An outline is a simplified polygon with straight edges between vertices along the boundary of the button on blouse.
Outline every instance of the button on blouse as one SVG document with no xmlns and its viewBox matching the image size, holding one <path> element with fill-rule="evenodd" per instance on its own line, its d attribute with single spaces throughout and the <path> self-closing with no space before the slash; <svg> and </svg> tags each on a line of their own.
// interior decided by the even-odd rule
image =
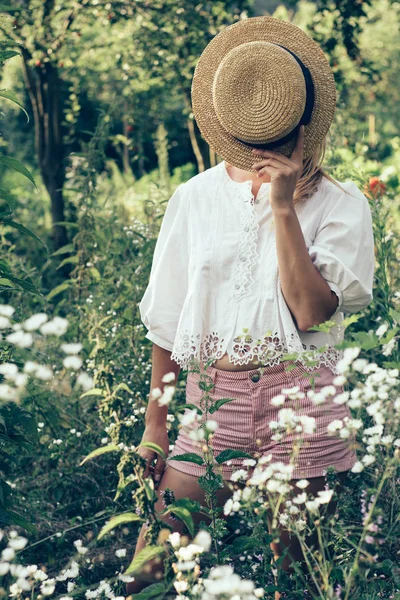
<svg viewBox="0 0 400 600">
<path fill-rule="evenodd" d="M 333 371 L 344 352 L 333 347 L 343 339 L 344 327 L 340 326 L 345 314 L 358 312 L 371 303 L 375 260 L 371 211 L 367 199 L 352 181 L 338 182 L 341 189 L 324 177 L 313 196 L 295 206 L 310 257 L 318 270 L 338 297 L 338 307 L 330 319 L 336 323 L 328 332 L 302 332 L 297 329 L 282 293 L 279 276 L 273 214 L 269 201 L 271 183 L 263 182 L 256 197 L 252 193 L 252 181 L 236 182 L 231 179 L 223 162 L 199 174 L 179 186 L 169 200 L 156 243 L 149 281 L 139 306 L 142 321 L 148 330 L 145 337 L 171 352 L 171 358 L 187 370 L 192 358 L 205 362 L 211 358 L 215 360 L 228 353 L 231 362 L 240 366 L 258 358 L 263 365 L 272 366 L 280 362 L 285 353 L 304 352 L 299 359 L 308 371 L 327 364 Z M 317 361 L 311 366 L 304 360 L 306 356 Z"/>
</svg>

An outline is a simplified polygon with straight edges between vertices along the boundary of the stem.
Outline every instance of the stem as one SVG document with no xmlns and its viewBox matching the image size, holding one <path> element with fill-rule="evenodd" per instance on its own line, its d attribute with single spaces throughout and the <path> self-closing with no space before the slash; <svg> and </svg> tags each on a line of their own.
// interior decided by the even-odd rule
<svg viewBox="0 0 400 600">
<path fill-rule="evenodd" d="M 371 519 L 379 497 L 382 490 L 385 482 L 389 475 L 389 469 L 392 465 L 391 460 L 386 466 L 382 478 L 375 494 L 374 500 L 371 506 L 366 519 L 365 520 L 359 543 L 353 563 L 349 575 L 346 586 L 346 592 L 344 600 L 348 600 L 350 592 L 350 586 L 352 585 L 354 578 L 354 570 L 358 562 L 360 556 L 361 550 L 361 545 L 366 534 Z"/>
</svg>

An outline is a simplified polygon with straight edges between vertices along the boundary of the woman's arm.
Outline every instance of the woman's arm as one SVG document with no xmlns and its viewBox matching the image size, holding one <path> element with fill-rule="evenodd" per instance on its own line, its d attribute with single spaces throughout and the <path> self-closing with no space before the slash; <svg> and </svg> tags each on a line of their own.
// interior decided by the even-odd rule
<svg viewBox="0 0 400 600">
<path fill-rule="evenodd" d="M 165 385 L 176 384 L 180 371 L 180 366 L 175 361 L 171 360 L 171 352 L 153 343 L 152 356 L 152 371 L 148 407 L 146 412 L 145 421 L 146 427 L 153 427 L 165 426 L 168 412 L 168 405 L 159 406 L 158 401 L 150 396 L 153 389 L 158 388 L 163 392 Z M 175 373 L 175 381 L 168 384 L 162 381 L 164 375 L 171 372 Z"/>
<path fill-rule="evenodd" d="M 166 457 L 169 455 L 169 442 L 168 431 L 166 425 L 168 410 L 168 405 L 159 405 L 157 399 L 150 396 L 153 389 L 158 388 L 163 392 L 165 385 L 171 385 L 172 382 L 168 384 L 162 381 L 163 376 L 171 371 L 175 373 L 175 380 L 172 384 L 176 384 L 180 370 L 180 366 L 176 362 L 171 360 L 171 352 L 153 343 L 152 358 L 152 371 L 149 398 L 148 406 L 145 417 L 145 428 L 141 442 L 151 442 L 156 444 L 161 447 Z M 166 465 L 166 461 L 158 454 L 149 448 L 142 446 L 138 448 L 138 452 L 147 462 L 146 468 L 144 472 L 144 477 L 152 476 L 156 486 L 159 483 Z M 149 472 L 152 461 L 156 461 L 153 473 Z"/>
<path fill-rule="evenodd" d="M 275 207 L 274 216 L 276 236 L 276 244 L 281 285 L 282 290 L 285 300 L 300 331 L 304 331 L 327 320 L 333 315 L 337 308 L 339 299 L 329 286 L 313 263 L 308 251 L 301 227 L 294 206 L 286 207 Z"/>
</svg>

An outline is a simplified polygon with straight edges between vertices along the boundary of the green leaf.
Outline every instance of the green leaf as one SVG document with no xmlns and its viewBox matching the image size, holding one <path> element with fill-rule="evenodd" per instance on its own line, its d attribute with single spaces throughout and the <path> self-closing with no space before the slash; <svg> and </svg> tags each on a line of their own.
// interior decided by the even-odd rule
<svg viewBox="0 0 400 600">
<path fill-rule="evenodd" d="M 179 407 L 178 406 L 178 410 L 183 410 L 187 408 L 193 410 L 195 408 L 198 414 L 203 414 L 203 411 L 197 406 L 193 404 L 187 403 L 183 405 Z"/>
<path fill-rule="evenodd" d="M 120 450 L 118 446 L 114 444 L 109 444 L 107 445 L 96 449 L 90 453 L 83 459 L 79 465 L 80 466 L 81 466 L 86 462 L 91 459 L 104 454 Z"/>
<path fill-rule="evenodd" d="M 19 106 L 23 111 L 25 114 L 27 118 L 27 122 L 29 122 L 29 116 L 25 109 L 18 99 L 18 98 L 14 92 L 10 90 L 2 89 L 4 90 L 0 90 L 0 97 L 2 97 L 8 99 Z"/>
<path fill-rule="evenodd" d="M 56 256 L 72 252 L 74 252 L 75 249 L 73 244 L 72 243 L 62 246 L 50 255 L 52 256 Z"/>
<path fill-rule="evenodd" d="M 180 506 L 169 505 L 167 510 L 165 514 L 171 513 L 178 517 L 182 520 L 189 531 L 191 536 L 195 535 L 194 534 L 194 522 L 191 514 L 187 508 Z"/>
<path fill-rule="evenodd" d="M 395 368 L 400 369 L 400 362 L 398 361 L 383 361 L 383 363 L 382 364 L 385 369 L 393 369 Z"/>
<path fill-rule="evenodd" d="M 141 517 L 135 513 L 127 512 L 113 517 L 104 525 L 99 534 L 97 538 L 98 540 L 102 539 L 105 535 L 116 527 L 122 524 L 131 522 L 144 521 Z"/>
<path fill-rule="evenodd" d="M 0 62 L 3 63 L 7 60 L 15 56 L 20 55 L 19 53 L 12 50 L 3 50 L 1 51 L 0 52 Z M 0 12 L 3 12 L 4 12 L 4 10 L 2 11 L 1 8 L 2 5 L 0 5 Z"/>
<path fill-rule="evenodd" d="M 97 268 L 93 267 L 90 267 L 88 270 L 91 275 L 96 281 L 100 281 L 101 279 L 101 275 Z"/>
<path fill-rule="evenodd" d="M 30 282 L 16 277 L 10 273 L 7 273 L 7 278 L 12 282 L 20 286 L 21 288 L 33 293 L 40 294 L 39 290 L 37 289 L 35 285 Z"/>
<path fill-rule="evenodd" d="M 71 280 L 66 280 L 66 281 L 52 289 L 46 297 L 48 301 L 49 300 L 53 299 L 53 298 L 69 288 L 71 284 Z"/>
<path fill-rule="evenodd" d="M 135 393 L 129 388 L 129 387 L 126 383 L 122 382 L 119 384 L 118 384 L 114 391 L 114 393 L 122 389 L 123 390 L 131 394 Z"/>
<path fill-rule="evenodd" d="M 156 596 L 163 596 L 164 598 L 164 593 L 167 589 L 163 583 L 152 583 L 154 584 L 147 585 L 144 590 L 136 594 L 130 594 L 129 597 L 133 600 L 147 600 Z"/>
<path fill-rule="evenodd" d="M 80 398 L 83 398 L 89 396 L 104 396 L 105 393 L 104 390 L 97 388 L 91 388 L 93 389 L 89 390 L 81 395 Z"/>
<path fill-rule="evenodd" d="M 16 8 L 12 6 L 10 2 L 2 2 L 4 3 L 0 3 L 0 12 L 14 12 L 17 10 Z"/>
<path fill-rule="evenodd" d="M 218 399 L 214 404 L 209 407 L 209 413 L 212 414 L 217 411 L 220 407 L 226 403 L 230 402 L 236 399 L 232 398 L 221 398 L 223 399 Z"/>
<path fill-rule="evenodd" d="M 161 456 L 164 460 L 166 460 L 166 456 L 164 452 L 161 447 L 156 444 L 152 442 L 146 441 L 140 443 L 138 447 L 142 447 L 140 446 L 146 447 L 151 449 Z"/>
<path fill-rule="evenodd" d="M 164 553 L 164 546 L 146 546 L 135 556 L 129 566 L 124 573 L 124 575 L 139 573 L 137 572 L 149 561 L 163 553 Z"/>
<path fill-rule="evenodd" d="M 362 316 L 363 315 L 352 314 L 345 318 L 344 318 L 340 325 L 346 328 L 353 323 L 358 321 Z"/>
<path fill-rule="evenodd" d="M 17 201 L 13 195 L 7 191 L 1 188 L 0 189 L 0 198 L 6 201 L 9 206 L 11 210 L 14 210 L 17 204 Z"/>
<path fill-rule="evenodd" d="M 229 460 L 236 458 L 252 458 L 254 457 L 246 452 L 239 450 L 227 449 L 223 451 L 216 457 L 216 462 L 220 464 Z"/>
<path fill-rule="evenodd" d="M 174 500 L 173 505 L 186 508 L 188 511 L 193 512 L 199 512 L 202 508 L 200 502 L 192 500 L 186 497 L 182 497 L 184 498 L 179 498 Z"/>
<path fill-rule="evenodd" d="M 200 456 L 195 453 L 183 453 L 185 454 L 176 455 L 171 458 L 171 460 L 180 460 L 182 461 L 195 463 L 199 465 L 203 465 L 204 461 L 201 456 Z"/>
<path fill-rule="evenodd" d="M 14 158 L 8 156 L 0 155 L 0 162 L 6 166 L 13 169 L 29 179 L 32 182 L 36 189 L 38 189 L 31 173 L 20 161 Z"/>
<path fill-rule="evenodd" d="M 154 489 L 150 484 L 148 479 L 144 479 L 143 483 L 145 492 L 148 500 L 151 503 L 153 500 L 156 501 L 156 493 Z"/>
<path fill-rule="evenodd" d="M 72 256 L 64 259 L 61 262 L 57 267 L 57 270 L 61 268 L 66 264 L 78 264 L 79 260 L 78 256 Z"/>
<path fill-rule="evenodd" d="M 232 547 L 233 547 L 236 553 L 240 554 L 244 551 L 250 551 L 254 550 L 260 546 L 260 540 L 253 536 L 241 536 L 234 539 L 232 543 Z"/>
<path fill-rule="evenodd" d="M 32 231 L 21 224 L 14 221 L 7 219 L 3 219 L 3 224 L 7 226 L 7 225 L 12 227 L 40 242 L 45 248 L 47 248 L 46 244 L 37 236 Z"/>
<path fill-rule="evenodd" d="M 19 289 L 15 287 L 14 287 L 11 282 L 7 279 L 5 278 L 1 278 L 0 276 L 0 286 L 1 286 L 13 289 Z"/>
<path fill-rule="evenodd" d="M 17 513 L 13 511 L 4 511 L 0 509 L 0 525 L 17 525 L 25 529 L 29 533 L 33 535 L 37 534 L 37 530 L 35 526 L 29 522 L 26 518 Z"/>
</svg>

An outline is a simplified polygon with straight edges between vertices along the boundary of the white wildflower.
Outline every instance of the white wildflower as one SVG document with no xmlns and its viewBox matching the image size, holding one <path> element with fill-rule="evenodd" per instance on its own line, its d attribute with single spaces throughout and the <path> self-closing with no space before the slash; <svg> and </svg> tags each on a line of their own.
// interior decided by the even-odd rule
<svg viewBox="0 0 400 600">
<path fill-rule="evenodd" d="M 9 305 L 1 304 L 0 305 L 0 315 L 6 317 L 10 317 L 14 314 L 15 310 L 15 308 Z"/>
<path fill-rule="evenodd" d="M 378 337 L 382 337 L 386 332 L 388 329 L 388 323 L 383 323 L 375 332 Z"/>
<path fill-rule="evenodd" d="M 310 483 L 309 481 L 305 479 L 302 479 L 296 482 L 296 486 L 300 488 L 301 489 L 305 489 Z"/>
<path fill-rule="evenodd" d="M 10 323 L 9 319 L 8 319 L 5 317 L 0 315 L 0 329 L 5 329 L 9 328 L 11 324 Z"/>
<path fill-rule="evenodd" d="M 78 376 L 76 380 L 77 385 L 79 386 L 85 391 L 91 390 L 94 384 L 94 380 L 93 379 L 87 372 L 81 371 Z"/>
<path fill-rule="evenodd" d="M 158 400 L 158 405 L 161 406 L 169 405 L 173 398 L 175 393 L 176 387 L 173 385 L 167 385 L 165 386 L 164 386 L 162 395 Z"/>
<path fill-rule="evenodd" d="M 375 457 L 370 454 L 367 454 L 361 459 L 362 463 L 366 466 L 368 466 L 374 463 L 375 461 Z"/>
<path fill-rule="evenodd" d="M 18 536 L 14 538 L 9 540 L 8 546 L 12 548 L 17 551 L 23 549 L 26 545 L 28 541 L 26 537 L 20 536 Z"/>
<path fill-rule="evenodd" d="M 179 415 L 178 413 L 178 418 L 180 422 L 183 426 L 187 426 L 190 425 L 198 420 L 198 414 L 196 409 L 193 409 L 189 410 L 187 409 L 186 408 L 184 415 Z"/>
<path fill-rule="evenodd" d="M 66 357 L 65 357 L 63 361 L 63 364 L 65 368 L 75 370 L 79 370 L 83 363 L 81 358 L 78 356 L 74 355 L 70 355 Z"/>
<path fill-rule="evenodd" d="M 326 490 L 318 491 L 318 494 L 319 498 L 317 498 L 320 504 L 327 503 L 329 503 L 331 499 L 333 494 L 333 490 L 331 488 L 330 490 Z"/>
<path fill-rule="evenodd" d="M 88 548 L 84 547 L 83 544 L 82 540 L 79 539 L 73 542 L 79 554 L 85 554 L 88 550 Z"/>
<path fill-rule="evenodd" d="M 247 471 L 243 469 L 241 469 L 234 471 L 231 475 L 230 480 L 236 482 L 242 479 L 246 479 L 248 475 L 248 473 Z"/>
<path fill-rule="evenodd" d="M 64 343 L 60 346 L 62 351 L 66 354 L 73 354 L 73 355 L 77 354 L 81 351 L 83 347 L 81 343 Z"/>
<path fill-rule="evenodd" d="M 270 402 L 272 406 L 279 406 L 284 404 L 285 400 L 285 395 L 281 394 L 278 395 L 273 397 Z"/>
<path fill-rule="evenodd" d="M 392 353 L 396 346 L 397 341 L 395 335 L 388 343 L 383 345 L 382 348 L 382 353 L 384 356 L 388 356 Z"/>
<path fill-rule="evenodd" d="M 15 401 L 18 399 L 18 395 L 16 389 L 7 384 L 0 384 L 0 400 L 11 401 Z"/>
<path fill-rule="evenodd" d="M 181 536 L 179 532 L 174 532 L 169 535 L 168 540 L 171 543 L 172 547 L 176 549 L 180 547 L 180 542 Z"/>
<path fill-rule="evenodd" d="M 169 383 L 176 380 L 175 379 L 176 377 L 174 372 L 172 371 L 170 372 L 165 374 L 162 378 L 162 382 Z"/>
<path fill-rule="evenodd" d="M 26 331 L 34 331 L 40 328 L 48 319 L 47 315 L 44 313 L 38 313 L 33 315 L 29 318 L 23 323 L 23 326 Z"/>
<path fill-rule="evenodd" d="M 218 425 L 217 421 L 213 420 L 207 420 L 205 423 L 205 428 L 210 432 L 214 432 L 217 430 L 218 426 Z"/>
<path fill-rule="evenodd" d="M 68 320 L 62 317 L 56 316 L 52 320 L 45 323 L 40 327 L 40 330 L 43 335 L 53 335 L 60 336 L 65 334 L 67 330 L 68 326 Z"/>
<path fill-rule="evenodd" d="M 205 552 L 208 552 L 211 546 L 212 540 L 210 534 L 206 531 L 204 530 L 200 530 L 194 539 L 194 543 L 202 547 Z"/>
<path fill-rule="evenodd" d="M 33 336 L 29 333 L 25 333 L 21 330 L 15 331 L 7 336 L 6 335 L 6 340 L 12 344 L 22 348 L 26 348 L 31 346 L 33 342 Z"/>
<path fill-rule="evenodd" d="M 41 591 L 44 596 L 48 596 L 52 595 L 54 591 L 56 586 L 55 580 L 54 578 L 50 578 L 41 583 Z"/>
<path fill-rule="evenodd" d="M 16 364 L 12 363 L 4 362 L 6 363 L 0 364 L 0 374 L 4 375 L 5 378 L 10 379 L 14 379 L 14 378 L 18 372 L 18 368 Z"/>
<path fill-rule="evenodd" d="M 327 431 L 330 433 L 335 433 L 335 432 L 343 427 L 343 423 L 342 420 L 335 419 L 329 423 L 327 427 Z"/>
</svg>

